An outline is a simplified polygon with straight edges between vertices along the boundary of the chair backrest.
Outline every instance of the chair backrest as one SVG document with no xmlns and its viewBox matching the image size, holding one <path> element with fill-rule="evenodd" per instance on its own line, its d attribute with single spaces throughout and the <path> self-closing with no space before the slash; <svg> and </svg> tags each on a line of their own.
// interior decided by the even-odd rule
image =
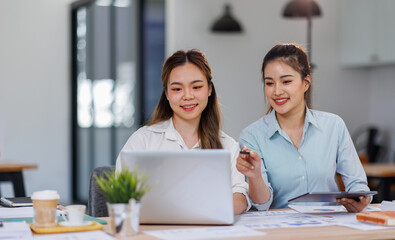
<svg viewBox="0 0 395 240">
<path fill-rule="evenodd" d="M 107 209 L 106 200 L 102 191 L 98 185 L 95 178 L 94 179 L 94 174 L 95 174 L 99 177 L 104 175 L 104 172 L 111 171 L 115 168 L 114 167 L 108 166 L 104 166 L 102 167 L 98 167 L 93 170 L 90 179 L 89 190 L 88 211 L 88 215 L 95 217 L 108 217 L 108 213 Z"/>
</svg>

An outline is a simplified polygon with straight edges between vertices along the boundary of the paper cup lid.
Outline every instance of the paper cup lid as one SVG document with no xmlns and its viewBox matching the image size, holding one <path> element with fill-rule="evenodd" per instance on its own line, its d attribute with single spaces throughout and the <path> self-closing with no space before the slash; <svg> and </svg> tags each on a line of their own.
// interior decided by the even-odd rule
<svg viewBox="0 0 395 240">
<path fill-rule="evenodd" d="M 56 190 L 42 190 L 44 191 L 39 191 L 35 192 L 31 195 L 31 199 L 34 200 L 42 200 L 59 199 L 60 197 Z"/>
</svg>

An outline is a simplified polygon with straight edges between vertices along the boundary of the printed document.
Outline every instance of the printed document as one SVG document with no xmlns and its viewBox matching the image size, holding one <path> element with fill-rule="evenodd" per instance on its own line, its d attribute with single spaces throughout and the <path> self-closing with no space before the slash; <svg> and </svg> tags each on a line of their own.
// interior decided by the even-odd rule
<svg viewBox="0 0 395 240">
<path fill-rule="evenodd" d="M 331 220 L 321 216 L 304 214 L 291 210 L 285 210 L 281 211 L 266 211 L 248 212 L 240 215 L 236 221 L 234 225 L 239 226 L 245 226 L 249 228 L 257 229 L 276 228 L 291 228 L 302 227 L 325 226 L 332 225 L 335 223 Z"/>
<path fill-rule="evenodd" d="M 144 233 L 154 236 L 161 239 L 168 240 L 186 240 L 203 239 L 224 238 L 239 237 L 262 236 L 266 235 L 266 233 L 258 231 L 253 230 L 242 226 L 226 226 L 224 227 L 218 227 L 198 228 L 176 229 L 166 230 L 148 231 L 144 231 Z"/>
<path fill-rule="evenodd" d="M 31 239 L 32 235 L 32 233 L 29 226 L 26 222 L 22 221 L 24 222 L 1 222 L 0 233 L 0 240 L 5 239 Z"/>
<path fill-rule="evenodd" d="M 289 204 L 288 206 L 293 209 L 299 212 L 304 213 L 316 214 L 335 213 L 347 213 L 347 211 L 345 207 L 341 205 L 307 205 L 293 204 Z M 367 206 L 364 210 L 365 211 L 381 211 L 379 208 Z"/>
<path fill-rule="evenodd" d="M 102 231 L 85 231 L 87 232 L 82 232 L 62 233 L 51 234 L 35 235 L 33 236 L 33 240 L 116 240 L 116 238 L 112 237 L 112 236 Z"/>
</svg>

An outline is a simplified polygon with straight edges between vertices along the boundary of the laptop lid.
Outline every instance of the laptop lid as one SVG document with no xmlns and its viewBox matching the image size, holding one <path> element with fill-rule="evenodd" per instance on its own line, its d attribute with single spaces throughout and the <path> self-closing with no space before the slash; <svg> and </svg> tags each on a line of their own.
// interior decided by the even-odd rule
<svg viewBox="0 0 395 240">
<path fill-rule="evenodd" d="M 231 177 L 230 154 L 228 150 L 217 150 L 162 151 L 132 150 L 123 150 L 120 155 L 122 167 L 132 170 L 136 167 L 150 176 L 148 182 L 152 186 L 152 190 L 143 196 L 140 215 L 140 223 L 169 224 L 233 224 L 234 220 L 233 209 L 233 199 Z"/>
</svg>

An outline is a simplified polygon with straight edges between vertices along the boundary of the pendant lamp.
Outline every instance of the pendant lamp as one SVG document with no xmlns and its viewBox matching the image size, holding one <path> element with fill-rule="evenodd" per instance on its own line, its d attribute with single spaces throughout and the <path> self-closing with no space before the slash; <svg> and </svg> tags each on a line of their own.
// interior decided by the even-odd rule
<svg viewBox="0 0 395 240">
<path fill-rule="evenodd" d="M 316 17 L 321 16 L 321 10 L 317 3 L 313 0 L 291 0 L 285 7 L 283 12 L 283 16 L 286 18 L 307 18 L 308 25 L 307 34 L 307 53 L 310 61 L 311 63 L 311 53 L 312 45 L 311 40 L 312 30 L 312 17 Z"/>
<path fill-rule="evenodd" d="M 215 21 L 211 28 L 212 32 L 232 33 L 239 33 L 243 31 L 241 26 L 237 20 L 232 16 L 231 11 L 231 6 L 228 4 L 226 4 L 224 9 L 224 13 L 222 17 L 221 17 Z"/>
</svg>

